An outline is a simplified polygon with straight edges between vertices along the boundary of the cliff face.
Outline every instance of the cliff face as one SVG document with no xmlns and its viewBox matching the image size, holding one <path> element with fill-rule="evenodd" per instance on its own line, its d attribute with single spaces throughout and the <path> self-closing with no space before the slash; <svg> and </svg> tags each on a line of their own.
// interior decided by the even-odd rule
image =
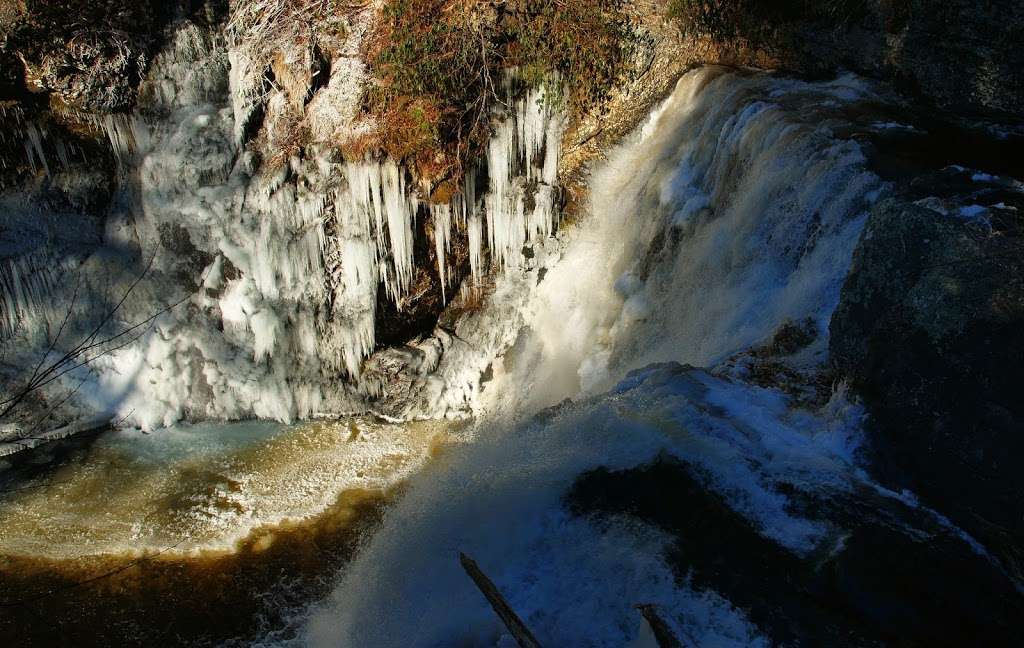
<svg viewBox="0 0 1024 648">
<path fill-rule="evenodd" d="M 93 112 L 129 111 L 135 104 L 137 91 L 153 58 L 166 44 L 167 29 L 173 21 L 185 18 L 209 25 L 224 18 L 227 0 L 192 0 L 125 2 L 118 0 L 5 0 L 0 5 L 0 31 L 4 35 L 0 45 L 0 55 L 10 64 L 17 60 L 21 65 L 4 66 L 5 85 L 0 99 L 19 98 L 27 101 L 49 99 L 52 104 Z"/>
<path fill-rule="evenodd" d="M 1024 90 L 1024 55 L 1019 45 L 1024 35 L 1024 7 L 1012 0 L 977 2 L 966 0 L 912 0 L 908 2 L 867 2 L 863 18 L 838 28 L 823 23 L 798 24 L 782 45 L 784 63 L 814 73 L 828 73 L 839 67 L 891 81 L 903 91 L 951 112 L 960 114 L 1020 117 Z"/>
<path fill-rule="evenodd" d="M 988 221 L 938 215 L 935 210 L 897 199 L 878 204 L 869 219 L 831 327 L 831 355 L 843 374 L 854 378 L 874 413 L 871 427 L 877 459 L 889 478 L 929 498 L 987 545 L 1010 556 L 1011 570 L 1021 573 L 1024 507 L 1020 497 L 1024 484 L 1020 466 L 1024 456 L 1024 436 L 1021 431 L 1024 412 L 1018 388 L 1024 381 L 1024 368 L 1017 359 L 1024 357 L 1024 255 L 1024 242 L 1015 210 L 996 211 Z"/>
<path fill-rule="evenodd" d="M 64 0 L 57 2 L 6 0 L 0 4 L 0 102 L 7 110 L 43 123 L 79 148 L 90 148 L 102 133 L 88 120 L 75 119 L 79 113 L 102 114 L 129 112 L 139 101 L 147 71 L 159 52 L 170 45 L 176 22 L 186 20 L 206 29 L 230 21 L 228 33 L 240 79 L 264 99 L 283 94 L 283 102 L 256 101 L 244 107 L 237 127 L 254 136 L 263 128 L 268 156 L 281 156 L 303 143 L 357 144 L 380 125 L 359 116 L 358 97 L 343 96 L 347 92 L 361 93 L 359 82 L 342 83 L 335 67 L 360 80 L 367 75 L 362 38 L 372 18 L 351 22 L 351 7 L 326 3 L 299 5 L 288 11 L 271 11 L 268 3 L 229 7 L 227 0 L 184 0 L 172 3 L 125 3 L 118 0 Z M 668 93 L 672 80 L 688 67 L 706 62 L 774 67 L 809 76 L 830 76 L 843 69 L 890 82 L 907 96 L 958 117 L 1020 121 L 1024 102 L 1024 55 L 1018 45 L 1024 36 L 1024 8 L 1011 0 L 984 2 L 917 0 L 903 4 L 880 0 L 849 2 L 843 17 L 815 18 L 816 13 L 794 7 L 764 21 L 780 23 L 755 39 L 738 30 L 722 38 L 693 32 L 684 37 L 666 13 L 674 3 L 666 0 L 630 0 L 616 4 L 625 59 L 607 96 L 589 105 L 570 127 L 565 168 L 570 172 L 635 125 L 653 100 Z M 3 182 L 17 184 L 11 170 L 26 166 L 18 131 L 0 136 Z M 508 20 L 487 2 L 473 6 L 479 17 L 465 22 L 481 29 L 503 29 Z M 379 11 L 381 3 L 373 3 L 370 12 Z M 278 16 L 269 23 L 261 14 Z"/>
<path fill-rule="evenodd" d="M 802 0 L 768 3 L 743 0 L 703 3 L 668 0 L 678 25 L 685 31 L 706 35 L 728 48 L 739 61 L 756 62 L 755 51 L 771 60 L 773 66 L 811 75 L 833 75 L 839 68 L 891 82 L 908 96 L 953 114 L 1019 120 L 1024 92 L 1024 55 L 1019 47 L 1024 31 L 1024 7 L 1012 0 L 971 1 L 967 0 L 847 0 L 828 2 L 809 2 Z"/>
</svg>

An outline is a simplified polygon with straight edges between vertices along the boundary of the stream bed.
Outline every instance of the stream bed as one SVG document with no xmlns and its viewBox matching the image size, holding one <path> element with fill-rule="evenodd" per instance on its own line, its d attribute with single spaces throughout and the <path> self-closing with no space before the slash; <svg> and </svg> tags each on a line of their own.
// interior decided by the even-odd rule
<svg viewBox="0 0 1024 648">
<path fill-rule="evenodd" d="M 0 503 L 0 635 L 13 640 L 12 645 L 200 645 L 287 638 L 292 620 L 309 602 L 326 595 L 337 572 L 351 558 L 364 532 L 375 527 L 405 478 L 439 452 L 450 438 L 448 423 L 393 425 L 365 418 L 289 425 L 256 422 L 181 426 L 145 433 L 133 429 L 113 431 L 51 451 L 47 466 L 7 465 Z"/>
</svg>

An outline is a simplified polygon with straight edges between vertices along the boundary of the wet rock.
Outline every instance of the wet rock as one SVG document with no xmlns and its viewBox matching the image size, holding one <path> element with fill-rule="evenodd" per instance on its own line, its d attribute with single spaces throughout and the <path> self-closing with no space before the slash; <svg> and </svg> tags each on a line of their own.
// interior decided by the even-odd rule
<svg viewBox="0 0 1024 648">
<path fill-rule="evenodd" d="M 713 369 L 714 374 L 781 391 L 794 399 L 801 407 L 819 408 L 831 399 L 835 385 L 835 374 L 827 368 L 822 366 L 812 346 L 822 349 L 825 343 L 819 341 L 818 327 L 811 317 L 798 321 L 785 321 L 767 342 L 743 350 L 726 359 Z"/>
<path fill-rule="evenodd" d="M 936 526 L 923 511 L 864 492 L 853 495 L 824 492 L 786 492 L 800 513 L 827 521 L 835 528 L 834 539 L 809 556 L 798 556 L 760 534 L 758 529 L 707 486 L 698 469 L 665 453 L 650 464 L 622 471 L 599 469 L 582 474 L 564 499 L 569 510 L 604 525 L 624 515 L 654 526 L 673 537 L 666 558 L 680 580 L 686 580 L 694 589 L 713 589 L 741 609 L 773 641 L 783 645 L 1015 645 L 1015 625 L 1024 609 L 1024 600 L 1002 573 L 959 539 Z"/>
<path fill-rule="evenodd" d="M 797 322 L 791 321 L 784 322 L 774 334 L 771 341 L 767 344 L 754 349 L 752 353 L 758 357 L 767 357 L 788 356 L 794 354 L 810 346 L 818 336 L 814 321 L 810 318 Z"/>
<path fill-rule="evenodd" d="M 872 413 L 871 436 L 875 458 L 890 479 L 919 493 L 997 551 L 1012 571 L 1024 574 L 1024 473 L 1019 469 L 1024 459 L 1024 401 L 1021 397 L 1024 371 L 1024 238 L 1010 231 L 997 232 L 985 221 L 940 213 L 892 198 L 877 205 L 869 218 L 831 324 L 831 355 L 839 373 L 851 377 Z"/>
</svg>

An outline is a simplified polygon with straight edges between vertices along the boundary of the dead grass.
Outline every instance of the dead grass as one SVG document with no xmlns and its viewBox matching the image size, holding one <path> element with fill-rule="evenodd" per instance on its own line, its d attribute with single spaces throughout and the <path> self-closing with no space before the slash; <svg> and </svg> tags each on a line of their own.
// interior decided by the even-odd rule
<svg viewBox="0 0 1024 648">
<path fill-rule="evenodd" d="M 489 136 L 492 108 L 506 100 L 500 81 L 504 68 L 517 67 L 525 84 L 539 84 L 558 76 L 566 93 L 560 98 L 572 108 L 581 108 L 596 101 L 610 86 L 622 60 L 622 30 L 624 22 L 617 0 L 508 0 L 501 2 L 478 0 L 385 0 L 382 11 L 368 33 L 364 54 L 374 80 L 367 95 L 366 110 L 379 124 L 376 141 L 363 143 L 399 159 L 412 160 L 422 174 L 437 180 L 461 176 L 465 164 L 479 155 Z"/>
<path fill-rule="evenodd" d="M 270 67 L 274 57 L 280 53 L 306 48 L 311 49 L 327 36 L 336 37 L 344 34 L 346 17 L 355 12 L 365 9 L 369 0 L 232 0 L 230 16 L 226 30 L 229 46 L 241 56 L 240 64 L 247 66 L 250 73 L 261 74 Z M 254 90 L 265 91 L 261 86 L 254 86 Z"/>
</svg>

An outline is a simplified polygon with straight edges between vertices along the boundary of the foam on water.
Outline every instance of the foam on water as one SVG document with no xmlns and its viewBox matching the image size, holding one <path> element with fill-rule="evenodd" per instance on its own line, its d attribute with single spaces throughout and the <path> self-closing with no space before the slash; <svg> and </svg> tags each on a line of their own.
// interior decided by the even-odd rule
<svg viewBox="0 0 1024 648">
<path fill-rule="evenodd" d="M 697 467 L 708 485 L 759 527 L 761 532 L 801 555 L 811 551 L 828 536 L 828 526 L 787 512 L 788 499 L 775 489 L 781 481 L 805 488 L 851 489 L 856 482 L 847 451 L 856 430 L 845 418 L 792 412 L 775 392 L 736 385 L 703 372 L 665 364 L 632 376 L 607 395 L 567 405 L 528 424 L 483 436 L 456 451 L 443 470 L 414 479 L 411 489 L 311 623 L 308 640 L 317 645 L 431 646 L 444 644 L 497 645 L 504 630 L 455 559 L 460 550 L 476 558 L 542 641 L 556 645 L 623 646 L 636 637 L 640 627 L 633 603 L 655 603 L 702 645 L 767 645 L 740 612 L 714 593 L 679 584 L 663 559 L 666 539 L 656 530 L 626 519 L 607 527 L 568 514 L 560 501 L 580 473 L 602 466 L 614 470 L 646 463 L 666 452 Z M 731 410 L 717 409 L 718 403 L 730 403 Z"/>
<path fill-rule="evenodd" d="M 0 493 L 0 553 L 65 558 L 103 554 L 130 554 L 174 548 L 175 554 L 206 550 L 230 550 L 253 529 L 312 518 L 332 505 L 343 491 L 383 489 L 398 483 L 423 465 L 435 444 L 445 441 L 445 427 L 434 424 L 391 425 L 367 419 L 350 420 L 289 426 L 266 422 L 170 427 L 148 434 L 132 428 L 107 433 L 64 466 L 12 491 Z"/>
</svg>

